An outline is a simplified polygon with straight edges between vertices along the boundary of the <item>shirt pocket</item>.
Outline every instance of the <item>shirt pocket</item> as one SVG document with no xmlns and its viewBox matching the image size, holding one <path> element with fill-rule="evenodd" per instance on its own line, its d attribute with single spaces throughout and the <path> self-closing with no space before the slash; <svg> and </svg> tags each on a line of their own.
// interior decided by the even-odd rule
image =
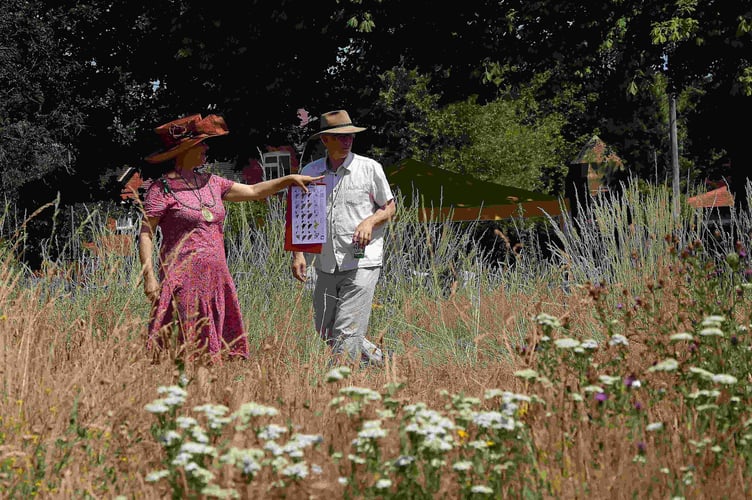
<svg viewBox="0 0 752 500">
<path fill-rule="evenodd" d="M 370 190 L 368 184 L 353 184 L 355 185 L 347 186 L 343 192 L 343 198 L 346 204 L 353 206 L 363 205 L 368 206 L 370 205 Z"/>
</svg>

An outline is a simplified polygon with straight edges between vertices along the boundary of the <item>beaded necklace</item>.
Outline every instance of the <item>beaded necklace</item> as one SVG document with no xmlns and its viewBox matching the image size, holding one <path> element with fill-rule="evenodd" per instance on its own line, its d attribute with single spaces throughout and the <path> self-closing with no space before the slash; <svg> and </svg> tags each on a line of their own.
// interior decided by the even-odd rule
<svg viewBox="0 0 752 500">
<path fill-rule="evenodd" d="M 200 190 L 198 187 L 192 187 L 188 181 L 184 178 L 180 172 L 176 170 L 177 174 L 186 186 L 194 195 L 197 199 L 199 203 L 199 207 L 193 207 L 185 203 L 177 197 L 174 191 L 169 187 L 166 176 L 161 178 L 165 194 L 170 193 L 177 202 L 182 206 L 189 209 L 200 211 L 204 219 L 208 222 L 212 222 L 214 219 L 214 215 L 209 209 L 216 205 L 216 200 L 210 186 L 209 189 L 212 199 L 212 204 L 204 203 L 201 197 Z"/>
</svg>

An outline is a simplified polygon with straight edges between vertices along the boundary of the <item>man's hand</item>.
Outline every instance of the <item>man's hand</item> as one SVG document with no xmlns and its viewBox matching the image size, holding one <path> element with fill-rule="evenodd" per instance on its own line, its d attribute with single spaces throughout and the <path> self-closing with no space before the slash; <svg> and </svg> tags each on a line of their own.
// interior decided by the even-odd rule
<svg viewBox="0 0 752 500">
<path fill-rule="evenodd" d="M 298 280 L 302 282 L 306 282 L 306 271 L 307 266 L 304 254 L 301 252 L 294 252 L 291 267 L 292 273 L 294 277 Z"/>
<path fill-rule="evenodd" d="M 357 226 L 353 236 L 353 243 L 359 243 L 363 247 L 367 246 L 371 242 L 373 234 L 373 229 L 374 225 L 369 219 L 365 219 Z"/>
</svg>

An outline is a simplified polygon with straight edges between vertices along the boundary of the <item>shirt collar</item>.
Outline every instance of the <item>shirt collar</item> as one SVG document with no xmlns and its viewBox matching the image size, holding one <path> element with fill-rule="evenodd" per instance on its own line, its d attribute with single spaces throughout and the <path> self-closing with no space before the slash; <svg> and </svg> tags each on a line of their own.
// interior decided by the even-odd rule
<svg viewBox="0 0 752 500">
<path fill-rule="evenodd" d="M 344 168 L 349 171 L 350 169 L 351 164 L 354 158 L 354 154 L 351 150 L 348 154 L 344 161 L 344 162 L 339 166 Z M 325 159 L 324 166 L 325 170 L 329 170 L 327 162 L 325 157 Z"/>
</svg>

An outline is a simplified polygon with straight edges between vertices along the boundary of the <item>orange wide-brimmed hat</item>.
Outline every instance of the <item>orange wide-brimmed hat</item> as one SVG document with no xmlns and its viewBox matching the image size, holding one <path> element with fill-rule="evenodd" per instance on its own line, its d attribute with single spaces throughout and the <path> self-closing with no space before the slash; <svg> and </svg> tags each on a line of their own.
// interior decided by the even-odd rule
<svg viewBox="0 0 752 500">
<path fill-rule="evenodd" d="M 322 134 L 347 134 L 358 133 L 367 129 L 363 127 L 355 126 L 352 122 L 347 111 L 343 110 L 337 110 L 325 113 L 320 116 L 320 130 L 309 138 L 310 140 L 319 136 Z"/>
<path fill-rule="evenodd" d="M 151 154 L 144 159 L 150 163 L 159 163 L 174 158 L 182 152 L 211 137 L 227 135 L 229 131 L 223 117 L 216 115 L 209 115 L 204 118 L 199 114 L 195 114 L 169 122 L 156 128 L 155 131 L 162 141 L 164 146 L 162 150 Z"/>
</svg>

